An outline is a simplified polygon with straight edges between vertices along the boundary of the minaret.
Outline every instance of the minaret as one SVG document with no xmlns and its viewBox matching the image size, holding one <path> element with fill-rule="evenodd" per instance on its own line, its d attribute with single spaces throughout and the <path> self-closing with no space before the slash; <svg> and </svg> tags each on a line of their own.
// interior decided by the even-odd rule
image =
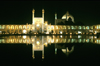
<svg viewBox="0 0 100 66">
<path fill-rule="evenodd" d="M 44 9 L 42 9 L 42 14 L 43 22 L 44 24 Z"/>
<path fill-rule="evenodd" d="M 32 13 L 32 24 L 34 24 L 34 16 L 35 10 L 33 8 Z"/>
<path fill-rule="evenodd" d="M 57 19 L 57 13 L 55 13 L 55 19 Z"/>
<path fill-rule="evenodd" d="M 44 31 L 44 9 L 42 9 L 42 19 L 43 17 L 42 26 L 42 34 Z"/>
<path fill-rule="evenodd" d="M 56 25 L 57 13 L 55 13 L 55 25 Z"/>
</svg>

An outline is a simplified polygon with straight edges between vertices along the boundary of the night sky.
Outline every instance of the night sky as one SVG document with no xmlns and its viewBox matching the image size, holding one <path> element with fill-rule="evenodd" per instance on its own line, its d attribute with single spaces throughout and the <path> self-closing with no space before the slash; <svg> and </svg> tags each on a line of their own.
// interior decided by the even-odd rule
<svg viewBox="0 0 100 66">
<path fill-rule="evenodd" d="M 55 13 L 57 13 L 57 18 L 60 19 L 61 19 L 62 15 L 63 16 L 68 10 L 70 14 L 73 15 L 73 16 L 75 20 L 75 22 L 79 22 L 78 21 L 82 22 L 87 25 L 89 25 L 100 24 L 100 0 L 99 2 L 97 1 L 64 1 L 66 2 L 62 1 L 1 1 L 0 4 L 0 24 L 24 24 L 28 23 L 31 24 L 32 22 L 32 10 L 34 7 L 35 11 L 35 17 L 42 17 L 42 9 L 44 8 L 45 11 L 44 16 L 44 20 L 47 21 L 48 21 L 48 23 L 54 24 L 54 21 Z"/>
</svg>

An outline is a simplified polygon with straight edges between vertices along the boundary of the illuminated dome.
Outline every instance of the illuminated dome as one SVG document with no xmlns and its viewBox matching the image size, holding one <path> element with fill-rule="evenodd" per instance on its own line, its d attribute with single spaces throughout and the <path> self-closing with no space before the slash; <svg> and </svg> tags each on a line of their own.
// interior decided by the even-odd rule
<svg viewBox="0 0 100 66">
<path fill-rule="evenodd" d="M 66 19 L 66 15 L 67 14 L 63 15 L 62 19 Z"/>
<path fill-rule="evenodd" d="M 71 16 L 67 10 L 67 13 L 62 16 L 62 19 L 66 19 L 68 21 L 69 18 L 71 18 L 73 23 L 74 21 L 74 17 L 72 15 Z"/>
</svg>

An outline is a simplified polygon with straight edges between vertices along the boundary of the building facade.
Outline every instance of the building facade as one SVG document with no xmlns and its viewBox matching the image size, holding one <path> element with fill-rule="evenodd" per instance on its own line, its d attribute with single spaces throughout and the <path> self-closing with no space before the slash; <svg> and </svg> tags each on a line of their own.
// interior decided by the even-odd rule
<svg viewBox="0 0 100 66">
<path fill-rule="evenodd" d="M 42 17 L 35 17 L 34 15 L 35 11 L 33 8 L 32 13 L 32 24 L 28 24 L 28 23 L 24 25 L 12 25 L 14 24 L 10 25 L 6 24 L 8 25 L 0 25 L 0 34 L 31 34 L 29 33 L 36 34 L 40 33 L 51 34 L 95 34 L 99 32 L 100 32 L 100 25 L 83 25 L 85 26 L 81 25 L 57 25 L 57 23 L 61 22 L 59 21 L 65 22 L 63 21 L 68 21 L 69 18 L 71 18 L 74 24 L 74 17 L 67 12 L 66 14 L 62 16 L 62 19 L 57 19 L 57 14 L 55 14 L 55 25 L 48 24 L 48 21 L 44 21 L 44 9 L 42 9 Z"/>
</svg>

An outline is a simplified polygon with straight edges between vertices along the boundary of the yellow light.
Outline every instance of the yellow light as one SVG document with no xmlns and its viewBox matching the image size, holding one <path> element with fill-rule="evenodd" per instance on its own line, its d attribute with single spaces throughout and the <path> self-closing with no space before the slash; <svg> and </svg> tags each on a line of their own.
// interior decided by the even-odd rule
<svg viewBox="0 0 100 66">
<path fill-rule="evenodd" d="M 34 34 L 36 34 L 35 32 Z"/>
<path fill-rule="evenodd" d="M 52 29 L 54 29 L 54 26 L 51 26 Z"/>
<path fill-rule="evenodd" d="M 95 42 L 96 44 L 96 39 Z"/>
<path fill-rule="evenodd" d="M 70 35 L 70 38 L 72 38 L 72 35 Z"/>
<path fill-rule="evenodd" d="M 47 46 L 47 43 L 44 43 L 45 46 Z"/>
<path fill-rule="evenodd" d="M 46 43 L 45 43 L 46 45 L 48 44 Z"/>
<path fill-rule="evenodd" d="M 34 27 L 31 28 L 34 29 Z"/>
<path fill-rule="evenodd" d="M 51 42 L 52 44 L 54 41 L 54 39 L 52 39 Z"/>
<path fill-rule="evenodd" d="M 47 25 L 47 24 L 48 23 L 44 24 Z"/>
<path fill-rule="evenodd" d="M 25 39 L 26 37 L 26 35 L 22 37 Z"/>
<path fill-rule="evenodd" d="M 71 32 L 70 34 L 72 34 Z"/>
<path fill-rule="evenodd" d="M 96 34 L 95 32 L 94 34 Z"/>
<path fill-rule="evenodd" d="M 39 24 L 36 25 L 39 26 Z"/>
<path fill-rule="evenodd" d="M 56 39 L 56 42 L 58 42 L 58 39 Z"/>
<path fill-rule="evenodd" d="M 41 42 L 37 41 L 37 45 L 41 44 L 39 43 Z"/>
<path fill-rule="evenodd" d="M 23 30 L 23 33 L 26 33 L 26 30 Z"/>
<path fill-rule="evenodd" d="M 60 37 L 62 38 L 62 34 Z"/>
<path fill-rule="evenodd" d="M 46 34 L 49 34 L 49 32 L 46 32 Z"/>
<path fill-rule="evenodd" d="M 60 34 L 62 34 L 62 31 L 60 31 Z"/>
</svg>

